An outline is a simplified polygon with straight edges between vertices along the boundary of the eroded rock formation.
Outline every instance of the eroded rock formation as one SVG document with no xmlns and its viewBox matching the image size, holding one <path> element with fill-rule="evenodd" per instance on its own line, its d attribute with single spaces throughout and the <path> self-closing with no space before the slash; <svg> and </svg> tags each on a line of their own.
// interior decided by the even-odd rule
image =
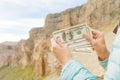
<svg viewBox="0 0 120 80">
<path fill-rule="evenodd" d="M 89 24 L 91 27 L 99 29 L 99 28 L 104 27 L 105 29 L 105 26 L 105 25 L 109 23 L 109 25 L 114 20 L 120 19 L 120 0 L 89 0 L 88 3 L 85 4 L 81 6 L 74 8 L 66 10 L 60 13 L 51 14 L 47 15 L 45 22 L 45 26 L 40 28 L 41 27 L 31 29 L 29 33 L 30 33 L 30 38 L 25 41 L 24 42 L 23 47 L 22 45 L 23 51 L 23 65 L 26 66 L 27 66 L 34 63 L 35 65 L 35 71 L 41 75 L 41 76 L 49 73 L 58 70 L 58 72 L 60 71 L 60 67 L 58 63 L 54 57 L 50 53 L 50 43 L 51 33 L 56 30 L 75 25 L 85 23 Z M 108 26 L 106 26 L 106 27 L 110 27 Z"/>
<path fill-rule="evenodd" d="M 49 73 L 57 71 L 59 72 L 61 68 L 57 61 L 52 55 L 50 52 L 50 38 L 53 36 L 51 35 L 53 31 L 68 27 L 79 24 L 87 23 L 88 24 L 93 28 L 101 29 L 103 26 L 103 28 L 110 27 L 106 24 L 112 25 L 112 23 L 111 22 L 115 20 L 116 21 L 120 19 L 120 0 L 89 0 L 87 3 L 81 6 L 74 8 L 69 9 L 64 11 L 60 13 L 51 14 L 47 15 L 45 22 L 45 23 L 44 27 L 40 27 L 31 29 L 29 33 L 29 39 L 20 41 L 15 47 L 15 51 L 12 58 L 12 65 L 24 64 L 23 65 L 24 68 L 32 64 L 36 65 L 35 66 L 35 71 L 41 75 L 42 76 Z"/>
</svg>

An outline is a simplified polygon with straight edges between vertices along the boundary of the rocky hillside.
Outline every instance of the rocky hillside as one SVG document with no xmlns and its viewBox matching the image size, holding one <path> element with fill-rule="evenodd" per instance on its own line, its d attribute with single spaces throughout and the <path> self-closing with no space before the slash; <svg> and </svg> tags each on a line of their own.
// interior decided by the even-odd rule
<svg viewBox="0 0 120 80">
<path fill-rule="evenodd" d="M 0 67 L 5 66 L 7 66 L 11 64 L 11 59 L 13 52 L 14 54 L 14 50 L 16 43 L 17 42 L 3 42 L 5 43 L 0 43 Z"/>
<path fill-rule="evenodd" d="M 60 13 L 50 14 L 48 14 L 46 18 L 44 27 L 40 27 L 34 28 L 29 31 L 29 39 L 25 40 L 20 40 L 22 41 L 18 42 L 16 46 L 15 45 L 14 53 L 12 56 L 12 63 L 10 63 L 14 66 L 17 65 L 22 64 L 24 68 L 32 64 L 34 64 L 35 68 L 34 67 L 35 72 L 42 76 L 56 71 L 59 73 L 61 69 L 60 65 L 58 63 L 54 57 L 50 54 L 50 39 L 52 36 L 51 34 L 53 31 L 68 27 L 79 24 L 87 23 L 89 25 L 93 28 L 97 29 L 102 30 L 105 32 L 107 32 L 111 31 L 116 24 L 119 19 L 120 21 L 120 0 L 89 0 L 87 3 L 81 6 L 80 6 L 66 10 Z"/>
</svg>

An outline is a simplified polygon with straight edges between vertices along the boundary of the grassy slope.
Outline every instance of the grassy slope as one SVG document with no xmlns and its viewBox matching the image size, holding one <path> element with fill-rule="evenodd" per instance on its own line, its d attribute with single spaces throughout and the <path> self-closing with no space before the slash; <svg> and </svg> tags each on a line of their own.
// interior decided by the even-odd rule
<svg viewBox="0 0 120 80">
<path fill-rule="evenodd" d="M 26 69 L 22 69 L 22 67 L 21 66 L 14 68 L 13 68 L 9 66 L 10 67 L 5 67 L 0 69 L 0 80 L 32 80 L 32 79 L 35 75 L 35 73 L 33 71 L 33 66 L 27 67 Z"/>
<path fill-rule="evenodd" d="M 55 74 L 55 73 L 44 76 L 41 78 L 39 77 L 41 76 L 36 76 L 36 75 L 33 69 L 34 69 L 33 65 L 31 66 L 30 66 L 25 69 L 22 68 L 22 66 L 14 67 L 14 68 L 9 66 L 1 68 L 0 69 L 0 80 L 59 80 L 58 76 Z"/>
</svg>

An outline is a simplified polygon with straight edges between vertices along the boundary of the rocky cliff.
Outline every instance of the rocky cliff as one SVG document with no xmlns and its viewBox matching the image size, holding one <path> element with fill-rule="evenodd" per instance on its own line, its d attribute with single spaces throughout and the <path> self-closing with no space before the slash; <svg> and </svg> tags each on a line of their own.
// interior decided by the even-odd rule
<svg viewBox="0 0 120 80">
<path fill-rule="evenodd" d="M 53 31 L 68 27 L 79 24 L 87 23 L 89 25 L 93 28 L 101 30 L 105 30 L 109 29 L 110 26 L 115 27 L 112 25 L 117 23 L 118 22 L 116 21 L 120 19 L 120 0 L 89 0 L 87 3 L 81 6 L 80 6 L 66 10 L 60 13 L 50 14 L 48 14 L 46 18 L 44 27 L 40 27 L 34 28 L 29 31 L 29 39 L 20 41 L 15 47 L 15 53 L 13 54 L 12 61 L 12 65 L 15 65 L 22 64 L 24 68 L 32 64 L 36 65 L 35 66 L 35 69 L 34 69 L 38 74 L 42 76 L 56 71 L 59 73 L 59 72 L 61 68 L 56 59 L 50 53 L 50 39 L 52 35 L 51 34 Z"/>
<path fill-rule="evenodd" d="M 120 19 L 120 0 L 89 0 L 88 3 L 85 4 L 81 6 L 74 8 L 66 10 L 60 13 L 51 14 L 47 15 L 45 22 L 45 26 L 41 28 L 40 27 L 31 29 L 29 33 L 30 33 L 30 38 L 24 41 L 20 44 L 18 44 L 18 46 L 21 45 L 19 49 L 21 49 L 19 52 L 21 52 L 22 56 L 22 63 L 24 67 L 28 66 L 31 64 L 35 64 L 35 71 L 41 75 L 41 76 L 57 70 L 59 71 L 60 67 L 57 62 L 51 54 L 49 54 L 50 52 L 50 43 L 51 33 L 56 30 L 75 25 L 83 23 L 87 23 L 88 24 L 92 27 L 98 29 L 109 27 L 107 24 L 112 25 L 112 21 L 115 20 Z M 16 50 L 16 54 L 18 54 L 18 50 L 17 52 Z"/>
</svg>

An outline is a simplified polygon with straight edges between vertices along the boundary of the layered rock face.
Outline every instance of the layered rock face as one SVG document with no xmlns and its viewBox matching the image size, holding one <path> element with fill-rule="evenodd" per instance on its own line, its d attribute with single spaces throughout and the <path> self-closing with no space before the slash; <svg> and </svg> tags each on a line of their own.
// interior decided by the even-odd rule
<svg viewBox="0 0 120 80">
<path fill-rule="evenodd" d="M 12 58 L 12 65 L 24 64 L 23 65 L 24 68 L 32 64 L 36 65 L 35 66 L 35 70 L 38 74 L 42 76 L 46 74 L 47 74 L 58 71 L 57 72 L 59 73 L 61 69 L 61 68 L 57 61 L 54 57 L 50 52 L 50 38 L 53 36 L 51 35 L 53 31 L 68 27 L 75 25 L 80 24 L 86 23 L 92 27 L 92 28 L 101 29 L 109 27 L 108 24 L 111 25 L 112 25 L 111 21 L 116 21 L 120 19 L 120 0 L 89 0 L 87 3 L 81 6 L 74 8 L 66 10 L 60 13 L 51 14 L 47 15 L 44 27 L 40 27 L 31 29 L 29 33 L 29 39 L 20 41 L 16 46 L 15 49 L 15 51 Z"/>
</svg>

